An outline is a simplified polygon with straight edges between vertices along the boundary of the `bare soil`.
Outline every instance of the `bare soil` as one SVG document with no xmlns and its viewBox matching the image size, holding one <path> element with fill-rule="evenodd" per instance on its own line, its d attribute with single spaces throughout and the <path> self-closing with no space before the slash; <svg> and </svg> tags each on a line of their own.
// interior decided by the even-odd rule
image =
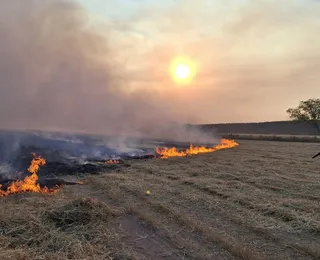
<svg viewBox="0 0 320 260">
<path fill-rule="evenodd" d="M 26 193 L 0 198 L 0 245 L 1 259 L 51 259 L 55 260 L 70 259 L 238 259 L 293 259 L 297 260 L 320 259 L 320 160 L 310 158 L 319 151 L 319 144 L 250 141 L 240 141 L 240 147 L 192 157 L 130 161 L 130 167 L 119 167 L 102 174 L 86 177 L 83 185 L 63 187 L 57 194 L 36 194 Z"/>
</svg>

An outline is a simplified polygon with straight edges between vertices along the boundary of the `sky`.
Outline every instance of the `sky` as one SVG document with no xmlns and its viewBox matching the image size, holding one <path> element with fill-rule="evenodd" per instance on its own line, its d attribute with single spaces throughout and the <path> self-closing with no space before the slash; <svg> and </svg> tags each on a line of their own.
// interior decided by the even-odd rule
<svg viewBox="0 0 320 260">
<path fill-rule="evenodd" d="M 320 79 L 320 1 L 312 0 L 152 0 L 5 0 L 0 2 L 0 128 L 52 129 L 90 132 L 153 135 L 166 134 L 181 138 L 182 132 L 172 132 L 173 123 L 197 123 L 257 122 L 289 119 L 286 113 L 287 108 L 297 106 L 300 100 L 319 97 Z M 181 57 L 190 61 L 196 70 L 195 76 L 189 84 L 179 84 L 171 79 L 170 66 L 173 60 Z"/>
<path fill-rule="evenodd" d="M 193 58 L 201 66 L 192 85 L 183 89 L 193 97 L 190 101 L 187 94 L 182 95 L 185 100 L 184 105 L 191 109 L 200 110 L 201 122 L 236 122 L 284 120 L 288 119 L 285 109 L 296 106 L 302 100 L 319 96 L 320 84 L 320 77 L 317 72 L 320 65 L 320 37 L 317 33 L 320 28 L 320 1 L 310 0 L 256 0 L 198 1 L 186 0 L 176 1 L 144 0 L 136 1 L 124 0 L 118 1 L 80 0 L 81 4 L 94 15 L 106 20 L 114 19 L 124 23 L 125 28 L 119 37 L 132 43 L 132 50 L 128 50 L 127 57 L 133 56 L 132 61 L 135 65 L 136 73 L 132 73 L 132 80 L 137 80 L 133 84 L 142 87 L 149 84 L 156 85 L 156 81 L 165 76 L 166 68 L 174 57 L 182 54 Z"/>
</svg>

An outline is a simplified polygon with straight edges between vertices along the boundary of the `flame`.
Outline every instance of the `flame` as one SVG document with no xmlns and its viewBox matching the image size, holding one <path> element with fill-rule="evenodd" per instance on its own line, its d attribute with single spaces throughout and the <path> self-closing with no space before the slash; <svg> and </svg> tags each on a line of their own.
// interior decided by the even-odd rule
<svg viewBox="0 0 320 260">
<path fill-rule="evenodd" d="M 10 184 L 6 191 L 5 191 L 1 189 L 2 185 L 0 185 L 0 196 L 7 196 L 11 194 L 26 192 L 48 193 L 56 192 L 58 190 L 52 189 L 48 189 L 47 187 L 41 188 L 39 183 L 36 181 L 38 181 L 38 177 L 37 173 L 39 170 L 41 165 L 45 165 L 46 163 L 45 159 L 40 156 L 35 156 L 37 155 L 33 153 L 33 158 L 29 167 L 28 170 L 31 174 L 32 175 L 28 176 L 23 180 L 19 180 L 14 182 Z"/>
<path fill-rule="evenodd" d="M 109 159 L 111 160 L 107 160 L 107 164 L 119 164 L 120 162 L 120 161 L 113 159 Z"/>
<path fill-rule="evenodd" d="M 167 147 L 160 149 L 161 148 L 156 148 L 156 152 L 160 157 L 164 159 L 172 157 L 182 157 L 190 155 L 195 155 L 205 153 L 209 153 L 224 149 L 229 149 L 240 145 L 235 141 L 234 140 L 222 139 L 221 144 L 211 147 L 200 146 L 196 146 L 190 145 L 189 149 L 188 149 L 184 151 L 180 151 L 175 147 L 169 148 L 165 148 Z"/>
</svg>

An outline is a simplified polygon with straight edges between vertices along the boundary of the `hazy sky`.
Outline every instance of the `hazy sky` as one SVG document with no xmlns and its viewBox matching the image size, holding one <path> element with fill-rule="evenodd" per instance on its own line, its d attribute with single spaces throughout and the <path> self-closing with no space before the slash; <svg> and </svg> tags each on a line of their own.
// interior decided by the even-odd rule
<svg viewBox="0 0 320 260">
<path fill-rule="evenodd" d="M 2 0 L 0 4 L 0 128 L 68 129 L 73 131 L 114 132 L 119 133 L 138 132 L 142 134 L 163 133 L 167 131 L 168 122 L 203 123 L 265 121 L 287 119 L 286 108 L 297 105 L 303 99 L 320 97 L 320 1 L 310 0 L 147 0 Z M 197 75 L 189 85 L 180 85 L 173 82 L 169 72 L 170 63 L 178 56 L 189 57 L 197 68 Z"/>
<path fill-rule="evenodd" d="M 297 105 L 300 100 L 320 96 L 320 33 L 320 1 L 312 0 L 227 0 L 220 1 L 202 0 L 169 0 L 165 1 L 155 0 L 108 0 L 80 0 L 81 4 L 95 15 L 107 21 L 113 20 L 123 24 L 122 31 L 118 32 L 116 41 L 124 41 L 127 45 L 127 68 L 136 69 L 128 79 L 132 84 L 147 87 L 159 85 L 163 88 L 168 88 L 172 85 L 156 82 L 166 77 L 165 73 L 171 59 L 182 53 L 193 58 L 199 65 L 198 75 L 192 84 L 184 89 L 185 94 L 177 93 L 184 101 L 187 110 L 196 110 L 203 122 L 225 122 L 279 120 L 288 118 L 285 111 L 288 107 Z"/>
</svg>

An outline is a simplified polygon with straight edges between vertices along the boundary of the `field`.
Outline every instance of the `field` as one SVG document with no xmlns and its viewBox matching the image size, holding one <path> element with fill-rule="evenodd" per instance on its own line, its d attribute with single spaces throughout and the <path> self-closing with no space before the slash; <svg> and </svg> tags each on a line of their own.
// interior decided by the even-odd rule
<svg viewBox="0 0 320 260">
<path fill-rule="evenodd" d="M 32 194 L 26 193 L 0 198 L 0 241 L 1 259 L 60 259 L 218 259 L 292 259 L 297 260 L 320 259 L 320 159 L 311 160 L 311 156 L 319 152 L 319 145 L 311 143 L 248 141 L 242 140 L 239 147 L 213 153 L 189 157 L 129 161 L 130 167 L 124 167 L 98 175 L 83 177 L 84 185 L 63 187 L 57 194 Z"/>
</svg>

